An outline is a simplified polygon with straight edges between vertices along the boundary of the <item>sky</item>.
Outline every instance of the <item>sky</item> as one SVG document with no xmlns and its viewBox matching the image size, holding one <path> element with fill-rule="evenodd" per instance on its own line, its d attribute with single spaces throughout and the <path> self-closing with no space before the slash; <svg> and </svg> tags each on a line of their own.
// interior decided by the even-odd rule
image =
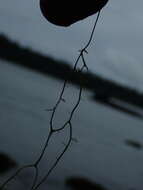
<svg viewBox="0 0 143 190">
<path fill-rule="evenodd" d="M 85 57 L 90 71 L 111 79 L 115 80 L 121 83 L 143 91 L 143 87 L 142 83 L 143 79 L 143 55 L 142 51 L 143 47 L 143 42 L 142 38 L 143 30 L 143 12 L 142 14 L 143 1 L 139 0 L 134 1 L 132 0 L 109 0 L 108 4 L 103 9 L 97 26 L 93 41 L 88 51 L 89 53 Z M 32 48 L 50 56 L 67 61 L 73 65 L 78 54 L 78 50 L 82 48 L 88 40 L 97 15 L 94 15 L 69 27 L 62 27 L 56 26 L 48 22 L 41 14 L 38 0 L 0 0 L 0 32 L 8 35 L 12 39 L 17 41 L 24 46 Z"/>
</svg>

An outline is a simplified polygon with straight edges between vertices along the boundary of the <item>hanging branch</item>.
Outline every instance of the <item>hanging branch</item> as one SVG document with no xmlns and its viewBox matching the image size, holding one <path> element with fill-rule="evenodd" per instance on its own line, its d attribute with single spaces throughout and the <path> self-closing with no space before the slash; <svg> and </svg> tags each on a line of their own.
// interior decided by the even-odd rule
<svg viewBox="0 0 143 190">
<path fill-rule="evenodd" d="M 57 109 L 61 102 L 63 102 L 64 98 L 63 97 L 66 87 L 68 83 L 68 77 L 64 82 L 61 92 L 57 101 L 55 105 L 52 109 L 48 110 L 49 111 L 51 112 L 50 123 L 50 131 L 49 133 L 46 141 L 45 144 L 42 149 L 40 155 L 36 161 L 35 160 L 34 164 L 28 165 L 26 165 L 17 170 L 14 175 L 13 175 L 8 179 L 0 186 L 0 190 L 4 190 L 5 186 L 9 183 L 21 172 L 25 169 L 28 168 L 34 168 L 35 170 L 35 174 L 32 185 L 30 189 L 31 190 L 37 190 L 47 179 L 51 173 L 56 167 L 70 146 L 73 139 L 72 134 L 73 127 L 72 123 L 72 119 L 76 110 L 77 110 L 81 101 L 82 91 L 83 90 L 81 80 L 80 83 L 79 92 L 77 100 L 69 116 L 69 117 L 62 126 L 56 129 L 55 129 L 53 124 L 54 120 L 54 117 L 56 113 Z M 39 170 L 39 168 L 38 167 L 48 147 L 50 141 L 53 135 L 58 132 L 63 131 L 66 127 L 69 131 L 69 137 L 68 141 L 65 146 L 65 147 L 54 163 L 48 171 L 46 175 L 42 178 L 40 182 L 38 182 Z M 88 71 L 88 67 L 85 60 L 84 54 L 89 52 L 87 50 L 90 45 L 92 41 L 96 26 L 100 15 L 100 11 L 99 11 L 96 18 L 91 34 L 89 40 L 85 46 L 78 52 L 80 52 L 75 62 L 73 69 L 70 74 L 69 77 L 72 77 L 73 72 L 77 72 L 82 73 L 84 69 Z M 80 70 L 78 71 L 77 68 L 80 58 L 82 62 L 82 66 Z"/>
</svg>

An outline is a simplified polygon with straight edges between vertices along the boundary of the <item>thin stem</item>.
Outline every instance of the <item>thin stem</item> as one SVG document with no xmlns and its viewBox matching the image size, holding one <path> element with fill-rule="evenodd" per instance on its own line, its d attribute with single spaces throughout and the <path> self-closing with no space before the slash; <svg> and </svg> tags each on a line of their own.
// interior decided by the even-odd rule
<svg viewBox="0 0 143 190">
<path fill-rule="evenodd" d="M 38 165 L 40 162 L 44 154 L 47 147 L 52 136 L 52 133 L 54 132 L 50 131 L 45 144 L 38 159 L 37 160 L 34 165 L 37 166 L 38 166 Z"/>
<path fill-rule="evenodd" d="M 4 189 L 7 184 L 11 181 L 22 171 L 27 168 L 31 168 L 35 166 L 32 164 L 30 165 L 26 165 L 20 168 L 10 177 L 0 186 L 0 190 Z"/>
<path fill-rule="evenodd" d="M 75 105 L 72 110 L 69 118 L 61 128 L 55 129 L 53 127 L 53 122 L 56 111 L 59 105 L 63 98 L 63 93 L 64 95 L 65 90 L 68 80 L 65 80 L 63 87 L 58 100 L 54 108 L 53 109 L 50 121 L 50 126 L 51 132 L 50 130 L 51 135 L 51 137 L 53 133 L 58 132 L 64 130 L 64 129 L 68 124 L 70 125 L 71 133 L 72 134 L 72 125 L 71 121 L 74 114 L 79 105 L 81 100 L 82 91 L 82 87 L 80 84 L 80 89 L 78 99 Z M 85 50 L 90 46 L 93 36 L 100 14 L 100 11 L 99 11 L 93 28 L 91 33 L 90 38 L 88 42 L 85 47 L 81 50 L 79 55 L 77 59 L 73 68 L 73 72 L 76 71 L 78 63 L 81 57 L 83 64 L 83 65 L 80 71 L 81 73 L 85 67 L 86 70 L 88 70 L 84 56 L 84 53 L 88 51 Z M 39 189 L 38 188 L 48 177 L 53 170 L 57 165 L 60 160 L 63 156 L 64 154 L 67 150 L 72 140 L 72 136 L 71 134 L 69 140 L 65 148 L 61 154 L 57 159 L 55 163 L 53 165 L 49 170 L 48 172 L 43 178 L 37 185 L 33 190 Z M 47 141 L 46 145 L 43 150 L 39 161 L 41 160 L 43 156 L 47 146 L 48 146 L 48 141 L 49 143 L 50 137 Z M 72 75 L 72 72 L 71 73 Z"/>
<path fill-rule="evenodd" d="M 93 38 L 93 37 L 95 30 L 96 27 L 98 22 L 101 11 L 100 10 L 97 14 L 97 18 L 96 19 L 92 30 L 91 35 L 88 42 L 83 49 L 84 50 L 86 50 L 90 45 Z"/>
<path fill-rule="evenodd" d="M 62 152 L 56 160 L 52 167 L 50 168 L 48 172 L 43 178 L 37 185 L 33 190 L 34 190 L 38 189 L 41 184 L 43 184 L 48 177 L 55 168 L 65 153 L 69 147 L 71 143 L 72 139 L 72 126 L 71 122 L 69 122 L 69 126 L 70 130 L 69 139 L 67 144 Z"/>
<path fill-rule="evenodd" d="M 31 190 L 34 188 L 37 182 L 39 173 L 39 170 L 37 166 L 35 166 L 35 174 L 32 186 L 30 189 Z"/>
<path fill-rule="evenodd" d="M 32 186 L 30 190 L 35 190 L 39 188 L 41 184 L 45 182 L 45 181 L 51 173 L 56 167 L 59 162 L 62 158 L 65 153 L 68 149 L 71 143 L 72 139 L 72 127 L 73 129 L 72 122 L 71 123 L 74 114 L 78 107 L 80 103 L 82 94 L 82 81 L 80 81 L 80 85 L 78 98 L 72 110 L 71 111 L 70 115 L 66 122 L 65 122 L 63 126 L 59 127 L 58 129 L 54 129 L 53 124 L 55 114 L 59 105 L 63 100 L 63 97 L 69 77 L 64 82 L 63 86 L 60 93 L 59 97 L 53 109 L 50 109 L 52 112 L 50 119 L 50 131 L 47 138 L 45 143 L 41 151 L 40 155 L 34 164 L 24 166 L 17 170 L 14 175 L 13 175 L 9 178 L 0 186 L 0 190 L 4 189 L 4 187 L 18 175 L 23 169 L 30 168 L 35 168 L 35 174 Z M 69 139 L 64 149 L 58 157 L 55 162 L 52 166 L 47 173 L 37 185 L 36 184 L 38 180 L 38 175 L 39 171 L 38 166 L 42 159 L 49 144 L 50 140 L 54 133 L 64 130 L 68 125 L 69 127 Z M 70 74 L 69 75 L 70 78 L 74 72 L 77 72 L 77 67 L 80 60 L 81 59 L 83 64 L 79 72 L 81 73 L 84 69 L 88 70 L 84 56 L 84 53 L 88 53 L 87 50 L 87 49 L 90 45 L 92 41 L 96 26 L 100 15 L 100 11 L 99 11 L 96 18 L 90 37 L 87 43 L 84 48 L 80 50 L 80 52 L 76 60 L 73 68 Z"/>
</svg>

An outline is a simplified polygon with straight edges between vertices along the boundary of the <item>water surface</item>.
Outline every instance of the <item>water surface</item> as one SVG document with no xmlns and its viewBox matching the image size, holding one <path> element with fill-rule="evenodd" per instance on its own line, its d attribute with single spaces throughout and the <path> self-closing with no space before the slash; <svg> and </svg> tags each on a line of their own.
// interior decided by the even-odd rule
<svg viewBox="0 0 143 190">
<path fill-rule="evenodd" d="M 143 143 L 143 122 L 126 114 L 110 109 L 91 100 L 92 93 L 90 92 L 84 91 L 81 103 L 73 119 L 73 137 L 77 139 L 77 142 L 73 142 L 72 145 L 61 161 L 58 166 L 53 172 L 46 183 L 40 188 L 44 190 L 48 189 L 53 190 L 57 189 L 64 190 L 68 189 L 64 185 L 64 181 L 67 177 L 75 175 L 87 177 L 92 180 L 102 184 L 110 190 L 124 190 L 131 189 L 142 190 L 143 186 L 143 168 L 142 164 L 143 156 L 143 151 L 141 148 L 140 150 L 130 147 L 125 144 L 125 139 L 131 139 Z M 20 165 L 30 163 L 37 158 L 42 146 L 46 139 L 49 129 L 49 125 L 50 113 L 44 110 L 52 107 L 56 101 L 62 85 L 62 82 L 21 67 L 19 67 L 4 61 L 0 61 L 0 152 L 6 153 L 14 159 Z M 67 132 L 65 129 L 64 133 L 55 135 L 44 158 L 40 166 L 41 169 L 40 176 L 46 172 L 50 165 L 59 153 L 64 148 L 64 144 L 67 139 Z M 69 85 L 68 86 L 65 96 L 66 102 L 60 107 L 55 119 L 55 125 L 57 126 L 62 123 L 68 114 L 76 100 L 78 92 L 78 89 Z M 31 169 L 25 171 L 18 177 L 17 188 L 26 189 L 26 187 L 30 182 L 32 174 L 33 174 Z M 7 174 L 6 176 L 1 177 L 2 180 L 11 174 Z M 11 188 L 16 189 L 13 186 Z"/>
</svg>

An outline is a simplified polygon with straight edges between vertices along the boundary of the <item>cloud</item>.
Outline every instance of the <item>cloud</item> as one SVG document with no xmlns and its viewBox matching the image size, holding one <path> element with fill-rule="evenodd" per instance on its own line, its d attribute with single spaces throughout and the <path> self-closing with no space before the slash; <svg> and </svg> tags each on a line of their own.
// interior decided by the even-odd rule
<svg viewBox="0 0 143 190">
<path fill-rule="evenodd" d="M 127 84 L 133 87 L 142 89 L 143 91 L 142 85 L 143 77 L 142 73 L 143 69 L 143 65 L 138 62 L 137 61 L 134 57 L 134 56 L 129 55 L 124 52 L 120 51 L 116 49 L 108 49 L 106 52 L 105 61 L 107 65 L 107 66 L 111 71 L 114 76 L 119 78 Z"/>
</svg>

